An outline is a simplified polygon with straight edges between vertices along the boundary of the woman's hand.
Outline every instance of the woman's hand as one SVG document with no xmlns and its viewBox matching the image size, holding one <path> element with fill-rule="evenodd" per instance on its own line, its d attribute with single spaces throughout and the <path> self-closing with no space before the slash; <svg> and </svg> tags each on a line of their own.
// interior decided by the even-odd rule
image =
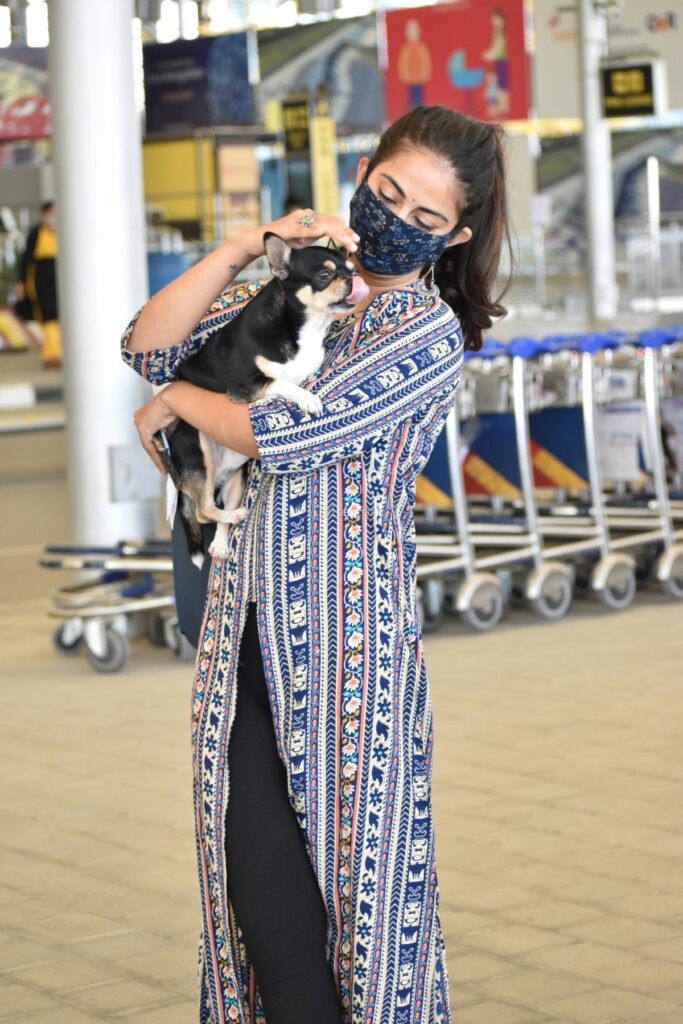
<svg viewBox="0 0 683 1024">
<path fill-rule="evenodd" d="M 270 231 L 274 232 L 294 248 L 301 248 L 313 244 L 324 237 L 329 237 L 339 245 L 350 252 L 356 251 L 359 236 L 349 228 L 342 219 L 335 216 L 320 213 L 316 214 L 315 220 L 311 227 L 300 224 L 298 219 L 306 214 L 313 214 L 313 210 L 298 210 L 260 227 L 246 232 L 238 237 L 249 260 L 255 259 L 265 254 L 263 237 L 265 232 Z"/>
<path fill-rule="evenodd" d="M 161 474 L 166 475 L 167 471 L 156 448 L 152 439 L 154 434 L 163 429 L 167 430 L 174 427 L 178 421 L 178 416 L 164 403 L 163 390 L 154 396 L 151 400 L 137 410 L 134 415 L 134 421 L 143 447 Z"/>
</svg>

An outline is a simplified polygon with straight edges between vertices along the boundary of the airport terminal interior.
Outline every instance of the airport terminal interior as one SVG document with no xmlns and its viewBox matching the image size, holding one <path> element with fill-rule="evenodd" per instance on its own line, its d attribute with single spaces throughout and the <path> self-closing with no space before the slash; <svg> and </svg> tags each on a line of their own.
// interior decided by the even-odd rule
<svg viewBox="0 0 683 1024">
<path fill-rule="evenodd" d="M 0 0 L 0 889 L 0 1020 L 44 1024 L 272 1024 L 229 987 L 200 1009 L 197 954 L 204 927 L 197 868 L 191 727 L 195 651 L 178 618 L 165 485 L 140 446 L 132 416 L 153 391 L 120 360 L 120 337 L 138 307 L 228 240 L 301 210 L 348 218 L 359 159 L 373 154 L 383 129 L 416 105 L 438 105 L 505 128 L 513 253 L 503 254 L 495 285 L 507 310 L 463 360 L 457 398 L 415 485 L 416 612 L 433 711 L 431 815 L 449 998 L 422 993 L 404 970 L 373 1011 L 360 966 L 343 1024 L 683 1024 L 683 67 L 683 3 L 449 0 L 421 5 L 414 0 L 135 0 Z M 264 256 L 238 272 L 246 286 L 271 274 Z"/>
</svg>

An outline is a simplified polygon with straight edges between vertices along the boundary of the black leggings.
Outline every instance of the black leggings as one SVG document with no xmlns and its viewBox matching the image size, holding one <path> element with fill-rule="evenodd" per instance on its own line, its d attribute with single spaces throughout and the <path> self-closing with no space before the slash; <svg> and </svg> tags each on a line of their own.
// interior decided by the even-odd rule
<svg viewBox="0 0 683 1024">
<path fill-rule="evenodd" d="M 228 761 L 230 788 L 226 820 L 226 849 L 228 893 L 254 969 L 268 1024 L 342 1024 L 341 1008 L 334 978 L 325 956 L 327 918 L 323 899 L 304 842 L 303 834 L 288 796 L 286 772 L 277 750 L 260 648 L 255 603 L 250 604 L 240 650 L 236 710 L 230 737 Z"/>
</svg>

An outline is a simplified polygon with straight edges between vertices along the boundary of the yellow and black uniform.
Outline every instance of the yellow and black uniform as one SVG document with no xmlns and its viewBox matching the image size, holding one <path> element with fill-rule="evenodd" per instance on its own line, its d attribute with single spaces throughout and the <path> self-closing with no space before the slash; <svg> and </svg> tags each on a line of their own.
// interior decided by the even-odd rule
<svg viewBox="0 0 683 1024">
<path fill-rule="evenodd" d="M 53 227 L 42 222 L 29 232 L 26 248 L 20 264 L 20 274 L 25 286 L 27 299 L 30 303 L 34 319 L 42 323 L 44 332 L 43 351 L 43 362 L 48 365 L 61 362 L 62 356 L 61 336 L 58 319 L 56 275 L 57 236 Z"/>
</svg>

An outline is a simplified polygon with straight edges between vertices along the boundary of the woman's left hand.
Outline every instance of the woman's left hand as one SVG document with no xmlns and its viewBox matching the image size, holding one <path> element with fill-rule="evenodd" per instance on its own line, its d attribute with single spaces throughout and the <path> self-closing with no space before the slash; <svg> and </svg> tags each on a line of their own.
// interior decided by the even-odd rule
<svg viewBox="0 0 683 1024">
<path fill-rule="evenodd" d="M 163 429 L 168 430 L 173 428 L 178 423 L 178 418 L 164 401 L 162 390 L 134 413 L 134 421 L 143 447 L 161 474 L 166 475 L 167 471 L 157 451 L 152 439 L 154 434 Z"/>
</svg>

